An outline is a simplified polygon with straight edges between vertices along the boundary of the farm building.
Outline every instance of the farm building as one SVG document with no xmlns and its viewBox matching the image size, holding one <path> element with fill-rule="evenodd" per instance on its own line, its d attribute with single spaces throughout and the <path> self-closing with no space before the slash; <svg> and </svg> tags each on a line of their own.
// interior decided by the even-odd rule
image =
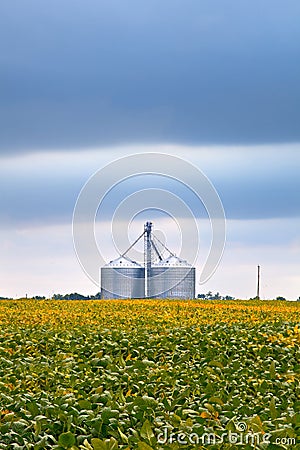
<svg viewBox="0 0 300 450">
<path fill-rule="evenodd" d="M 101 268 L 101 298 L 105 299 L 122 298 L 167 298 L 190 299 L 195 297 L 195 268 L 191 266 L 188 262 L 176 256 L 156 237 L 152 231 L 152 222 L 146 222 L 143 233 L 125 253 L 116 259 L 111 261 Z M 142 264 L 133 261 L 126 256 L 130 249 L 142 238 L 144 238 L 144 263 Z M 164 248 L 169 254 L 167 258 L 163 258 L 159 249 L 159 246 Z"/>
</svg>

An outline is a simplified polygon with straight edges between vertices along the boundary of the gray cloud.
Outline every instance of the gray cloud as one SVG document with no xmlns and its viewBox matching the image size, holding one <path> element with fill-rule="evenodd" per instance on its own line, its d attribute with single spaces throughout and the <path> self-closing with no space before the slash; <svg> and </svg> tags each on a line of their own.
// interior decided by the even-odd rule
<svg viewBox="0 0 300 450">
<path fill-rule="evenodd" d="M 185 1 L 173 0 L 146 2 L 103 1 L 89 0 L 85 2 L 67 0 L 63 2 L 56 0 L 43 4 L 37 0 L 22 1 L 6 0 L 0 4 L 1 25 L 0 30 L 0 117 L 1 129 L 0 148 L 2 153 L 63 147 L 73 149 L 85 145 L 110 145 L 127 142 L 233 143 L 282 142 L 300 141 L 300 130 L 298 125 L 300 92 L 299 88 L 300 6 L 297 0 L 241 1 Z"/>
<path fill-rule="evenodd" d="M 242 151 L 218 149 L 208 152 L 200 148 L 193 155 L 193 161 L 208 176 L 215 186 L 222 200 L 226 215 L 230 219 L 239 219 L 290 218 L 300 217 L 299 195 L 300 189 L 299 169 L 300 155 L 296 147 L 276 146 L 272 149 L 250 149 Z M 99 157 L 96 151 L 76 153 L 49 154 L 43 159 L 37 154 L 20 157 L 2 159 L 2 167 L 0 171 L 0 222 L 3 227 L 13 223 L 71 223 L 73 209 L 80 190 L 91 174 L 104 165 L 104 160 Z M 206 217 L 205 209 L 196 197 L 187 187 L 176 181 L 165 177 L 150 175 L 143 175 L 124 181 L 111 190 L 102 205 L 99 213 L 102 220 L 109 220 L 121 201 L 139 189 L 157 188 L 172 192 L 188 205 L 196 217 Z M 188 148 L 176 148 L 184 158 L 187 154 Z M 120 149 L 119 156 L 123 153 Z"/>
</svg>

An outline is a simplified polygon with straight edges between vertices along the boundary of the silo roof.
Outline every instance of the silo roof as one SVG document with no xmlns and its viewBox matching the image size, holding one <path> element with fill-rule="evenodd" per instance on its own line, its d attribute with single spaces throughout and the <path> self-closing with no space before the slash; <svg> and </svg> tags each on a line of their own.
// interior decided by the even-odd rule
<svg viewBox="0 0 300 450">
<path fill-rule="evenodd" d="M 187 261 L 180 258 L 174 255 L 170 255 L 169 257 L 163 260 L 158 262 L 158 263 L 153 265 L 153 266 L 160 267 L 192 267 Z"/>
<path fill-rule="evenodd" d="M 136 262 L 124 256 L 121 256 L 111 261 L 104 266 L 105 267 L 127 267 L 141 268 L 142 266 Z"/>
</svg>

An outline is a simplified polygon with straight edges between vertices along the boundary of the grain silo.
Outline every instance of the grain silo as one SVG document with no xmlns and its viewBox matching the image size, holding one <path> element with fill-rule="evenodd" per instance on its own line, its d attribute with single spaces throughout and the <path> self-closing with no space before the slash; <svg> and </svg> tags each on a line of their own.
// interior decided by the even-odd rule
<svg viewBox="0 0 300 450">
<path fill-rule="evenodd" d="M 144 226 L 144 231 L 122 255 L 101 268 L 101 298 L 105 299 L 120 298 L 168 298 L 191 299 L 195 298 L 195 268 L 191 266 L 188 262 L 174 255 L 155 235 L 152 231 L 152 222 L 147 222 Z M 143 265 L 129 259 L 126 255 L 137 242 L 144 237 L 144 263 Z M 167 251 L 169 256 L 163 260 L 161 253 L 162 249 Z"/>
<path fill-rule="evenodd" d="M 188 262 L 174 255 L 170 255 L 169 257 L 152 265 L 151 270 L 151 277 L 149 293 L 149 297 L 154 298 L 170 298 L 191 299 L 195 298 L 195 268 L 191 266 Z"/>
<path fill-rule="evenodd" d="M 101 268 L 101 298 L 105 299 L 120 298 L 145 298 L 145 277 L 144 275 L 145 271 L 143 266 L 135 262 L 124 256 L 120 256 L 120 257 L 110 262 Z"/>
</svg>

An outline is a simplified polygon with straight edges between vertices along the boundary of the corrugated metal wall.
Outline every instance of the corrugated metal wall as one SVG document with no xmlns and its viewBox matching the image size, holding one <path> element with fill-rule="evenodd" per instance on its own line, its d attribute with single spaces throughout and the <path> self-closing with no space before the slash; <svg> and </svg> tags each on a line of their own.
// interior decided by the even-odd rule
<svg viewBox="0 0 300 450">
<path fill-rule="evenodd" d="M 144 278 L 144 268 L 140 267 L 126 267 L 122 268 L 104 267 L 101 270 L 101 298 L 105 299 L 118 298 L 144 298 L 145 294 L 144 287 L 145 287 Z"/>
</svg>

